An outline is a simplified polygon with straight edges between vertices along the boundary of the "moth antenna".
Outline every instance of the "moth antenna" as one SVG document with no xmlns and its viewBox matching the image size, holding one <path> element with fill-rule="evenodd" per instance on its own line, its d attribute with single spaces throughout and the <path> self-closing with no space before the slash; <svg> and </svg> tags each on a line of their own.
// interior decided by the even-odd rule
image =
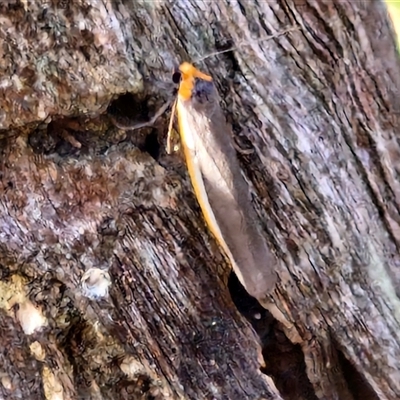
<svg viewBox="0 0 400 400">
<path fill-rule="evenodd" d="M 177 99 L 176 97 L 172 106 L 171 116 L 168 129 L 166 150 L 168 155 L 172 153 L 171 145 L 172 139 L 171 139 L 173 123 L 174 121 L 176 110 Z M 300 25 L 293 25 L 285 29 L 272 35 L 256 40 L 256 42 L 260 42 L 269 40 L 286 34 L 290 32 L 295 31 L 300 29 Z M 206 59 L 217 55 L 226 53 L 232 51 L 238 50 L 239 49 L 238 45 L 225 50 L 213 52 L 203 57 L 201 57 L 194 61 L 194 63 L 200 62 Z M 180 79 L 180 74 L 178 78 L 178 71 L 174 72 L 172 79 L 177 85 Z"/>
<path fill-rule="evenodd" d="M 269 40 L 286 34 L 290 32 L 295 31 L 300 29 L 300 26 L 296 25 L 294 25 L 284 30 L 264 38 L 257 39 L 256 42 L 260 42 Z M 194 63 L 203 61 L 208 58 L 221 54 L 223 54 L 229 52 L 238 50 L 241 46 L 236 46 L 228 49 L 214 52 L 210 53 L 207 55 L 196 60 Z"/>
<path fill-rule="evenodd" d="M 172 133 L 173 125 L 175 118 L 176 111 L 177 97 L 176 97 L 172 105 L 171 112 L 171 114 L 168 129 L 167 137 L 167 141 L 166 150 L 168 155 L 172 153 L 172 137 L 171 139 Z"/>
<path fill-rule="evenodd" d="M 111 115 L 109 116 L 111 121 L 118 129 L 125 130 L 135 130 L 140 129 L 146 127 L 150 127 L 154 126 L 155 122 L 163 115 L 171 104 L 172 100 L 167 100 L 169 101 L 165 102 L 163 106 L 162 106 L 158 109 L 150 120 L 138 123 L 126 123 L 126 124 L 119 122 L 117 118 L 116 117 Z"/>
<path fill-rule="evenodd" d="M 154 115 L 149 122 L 150 122 L 151 126 L 155 124 L 155 122 L 159 119 L 161 115 L 163 115 L 171 104 L 171 100 L 168 100 Z"/>
</svg>

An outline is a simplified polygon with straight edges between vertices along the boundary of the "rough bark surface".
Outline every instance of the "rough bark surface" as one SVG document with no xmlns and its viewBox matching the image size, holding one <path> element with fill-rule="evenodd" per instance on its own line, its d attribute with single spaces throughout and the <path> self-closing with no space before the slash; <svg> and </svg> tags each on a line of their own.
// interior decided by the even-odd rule
<svg viewBox="0 0 400 400">
<path fill-rule="evenodd" d="M 400 257 L 398 253 L 400 242 L 400 144 L 398 139 L 400 67 L 393 34 L 383 1 L 345 2 L 337 0 L 245 2 L 222 0 L 209 3 L 189 0 L 142 2 L 93 0 L 32 2 L 14 0 L 0 4 L 0 126 L 1 130 L 0 216 L 0 397 L 8 399 L 385 399 L 400 399 Z M 204 224 L 179 153 L 168 157 L 164 149 L 169 114 L 161 117 L 154 127 L 125 133 L 111 121 L 142 122 L 172 96 L 170 77 L 174 65 L 234 46 L 239 49 L 208 58 L 196 65 L 215 78 L 239 148 L 238 156 L 246 178 L 251 182 L 254 202 L 265 229 L 265 239 L 281 261 L 278 286 L 272 296 L 257 300 L 247 297 Z M 107 296 L 96 299 L 87 297 L 109 280 L 110 284 Z M 95 268 L 104 271 L 89 285 L 85 279 Z M 292 26 L 299 29 L 269 40 L 264 39 Z"/>
</svg>

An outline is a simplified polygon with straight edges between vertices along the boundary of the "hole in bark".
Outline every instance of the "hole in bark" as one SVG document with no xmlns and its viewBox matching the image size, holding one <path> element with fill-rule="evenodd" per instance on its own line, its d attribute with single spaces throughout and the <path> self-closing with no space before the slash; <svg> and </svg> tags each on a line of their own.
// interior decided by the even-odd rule
<svg viewBox="0 0 400 400">
<path fill-rule="evenodd" d="M 112 122 L 119 128 L 126 130 L 134 130 L 134 135 L 131 135 L 132 142 L 142 151 L 149 153 L 154 159 L 158 160 L 160 153 L 160 146 L 156 129 L 154 129 L 150 126 L 138 128 L 139 125 L 151 121 L 151 120 L 159 108 L 152 102 L 153 97 L 149 96 L 143 98 L 137 97 L 130 93 L 127 93 L 120 96 L 109 105 L 107 112 Z M 153 123 L 156 125 L 157 121 Z M 160 121 L 162 118 L 160 115 Z"/>
<path fill-rule="evenodd" d="M 157 132 L 153 130 L 151 133 L 146 136 L 144 146 L 140 147 L 139 147 L 141 151 L 145 151 L 156 160 L 159 158 L 160 152 L 160 144 L 159 144 Z"/>
<path fill-rule="evenodd" d="M 148 99 L 140 99 L 131 93 L 126 93 L 118 97 L 118 98 L 111 102 L 106 112 L 118 122 L 127 126 L 132 125 L 150 120 L 149 114 Z"/>
<path fill-rule="evenodd" d="M 31 133 L 28 138 L 28 142 L 31 147 L 35 153 L 40 154 L 49 154 L 55 151 L 56 144 L 57 140 L 48 133 L 47 127 L 41 126 Z"/>
<path fill-rule="evenodd" d="M 239 281 L 232 270 L 228 282 L 228 286 L 232 300 L 240 313 L 248 320 L 258 335 L 262 345 L 262 352 L 265 365 L 260 368 L 261 372 L 271 377 L 280 392 L 282 397 L 286 400 L 317 400 L 317 397 L 307 376 L 303 353 L 301 349 L 300 345 L 293 345 L 285 335 L 278 323 L 267 310 L 260 305 L 257 300 L 249 295 Z"/>
<path fill-rule="evenodd" d="M 61 157 L 76 156 L 87 152 L 89 148 L 89 138 L 95 143 L 96 137 L 90 132 L 85 129 L 90 122 L 89 120 L 71 117 L 60 117 L 54 116 L 52 120 L 49 124 L 42 124 L 28 136 L 28 142 L 35 153 L 49 155 L 56 152 Z"/>
<path fill-rule="evenodd" d="M 366 380 L 357 370 L 353 365 L 338 348 L 338 346 L 335 346 L 338 356 L 338 360 L 342 370 L 345 381 L 346 380 L 348 388 L 355 400 L 379 400 L 379 396 L 376 394 L 370 385 Z"/>
<path fill-rule="evenodd" d="M 271 314 L 267 310 L 262 307 L 256 299 L 249 295 L 239 281 L 235 273 L 232 270 L 228 282 L 228 287 L 232 300 L 240 313 L 248 320 L 262 341 L 267 340 L 267 339 L 271 332 L 272 327 L 275 321 Z"/>
</svg>

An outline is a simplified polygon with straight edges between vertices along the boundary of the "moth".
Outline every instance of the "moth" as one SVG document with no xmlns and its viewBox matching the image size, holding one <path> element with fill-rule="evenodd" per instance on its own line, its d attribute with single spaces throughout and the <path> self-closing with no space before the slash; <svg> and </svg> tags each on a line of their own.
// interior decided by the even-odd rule
<svg viewBox="0 0 400 400">
<path fill-rule="evenodd" d="M 277 260 L 267 246 L 266 242 L 260 231 L 257 215 L 251 201 L 249 186 L 242 174 L 236 154 L 231 127 L 226 122 L 215 84 L 210 76 L 198 70 L 191 64 L 185 62 L 180 65 L 178 75 L 174 74 L 174 81 L 180 80 L 177 98 L 175 104 L 178 120 L 179 132 L 189 174 L 195 194 L 208 227 L 228 257 L 238 278 L 249 294 L 257 299 L 263 297 L 272 291 L 277 281 L 277 275 L 275 271 Z"/>
<path fill-rule="evenodd" d="M 191 63 L 183 62 L 173 77 L 174 83 L 179 84 L 178 95 L 172 106 L 172 114 L 168 130 L 167 153 L 171 153 L 171 142 L 170 138 L 176 111 L 178 118 L 179 132 L 189 174 L 195 194 L 208 227 L 229 259 L 240 282 L 251 296 L 261 299 L 273 290 L 277 281 L 276 267 L 278 261 L 268 247 L 260 229 L 257 214 L 251 202 L 249 186 L 242 174 L 237 157 L 231 128 L 227 123 L 220 105 L 220 99 L 212 77 L 196 69 Z M 113 121 L 115 125 L 121 129 L 138 129 L 145 126 L 151 126 L 167 109 L 172 102 L 168 102 L 157 112 L 151 120 L 143 123 L 126 125 Z M 260 40 L 269 40 L 299 29 L 296 25 Z M 226 50 L 213 53 L 199 60 L 215 55 L 235 50 L 235 47 Z"/>
</svg>

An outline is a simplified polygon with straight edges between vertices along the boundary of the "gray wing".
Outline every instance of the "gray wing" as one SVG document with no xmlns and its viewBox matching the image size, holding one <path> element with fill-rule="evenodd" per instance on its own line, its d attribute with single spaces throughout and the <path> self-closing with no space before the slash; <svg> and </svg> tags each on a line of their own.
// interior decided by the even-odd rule
<svg viewBox="0 0 400 400">
<path fill-rule="evenodd" d="M 276 258 L 267 247 L 266 242 L 260 231 L 257 215 L 252 205 L 249 187 L 242 174 L 233 144 L 232 132 L 225 120 L 214 85 L 209 82 L 200 81 L 202 86 L 195 91 L 194 96 L 188 105 L 191 109 L 188 113 L 191 124 L 196 125 L 196 130 L 199 134 L 196 138 L 196 152 L 209 202 L 226 243 L 233 256 L 235 272 L 243 285 L 250 294 L 255 297 L 262 297 L 272 290 L 277 280 L 277 276 L 275 272 Z"/>
</svg>

